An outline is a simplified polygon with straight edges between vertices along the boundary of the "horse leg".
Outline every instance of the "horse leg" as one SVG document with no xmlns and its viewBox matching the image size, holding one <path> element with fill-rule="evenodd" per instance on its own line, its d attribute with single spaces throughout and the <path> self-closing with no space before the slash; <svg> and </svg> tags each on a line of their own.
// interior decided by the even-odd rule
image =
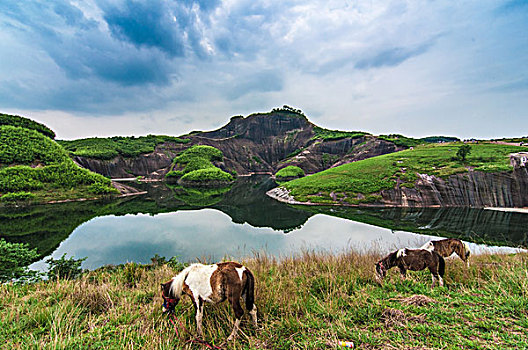
<svg viewBox="0 0 528 350">
<path fill-rule="evenodd" d="M 203 314 L 203 301 L 201 298 L 197 298 L 199 299 L 195 301 L 196 311 L 196 316 L 195 316 L 197 327 L 197 332 L 200 338 L 203 338 L 202 322 Z"/>
<path fill-rule="evenodd" d="M 227 341 L 231 341 L 235 339 L 238 331 L 242 316 L 243 316 L 244 312 L 240 303 L 241 291 L 239 290 L 237 291 L 230 291 L 229 296 L 229 300 L 232 306 L 236 318 L 233 330 L 229 337 L 228 336 Z M 256 308 L 255 311 L 256 313 Z"/>
<path fill-rule="evenodd" d="M 247 299 L 247 295 L 245 294 L 243 294 L 242 298 L 243 298 L 245 305 L 246 303 L 246 308 L 249 312 L 251 316 L 253 324 L 254 324 L 255 328 L 257 328 L 257 308 L 255 304 L 253 303 L 251 307 L 251 308 L 248 309 L 247 304 L 248 306 Z"/>
<path fill-rule="evenodd" d="M 403 266 L 399 266 L 400 273 L 403 280 L 407 279 L 406 278 L 406 270 Z"/>
<path fill-rule="evenodd" d="M 253 307 L 251 311 L 249 312 L 252 318 L 252 320 L 254 324 L 255 328 L 257 328 L 257 309 L 256 305 L 253 305 Z"/>
</svg>

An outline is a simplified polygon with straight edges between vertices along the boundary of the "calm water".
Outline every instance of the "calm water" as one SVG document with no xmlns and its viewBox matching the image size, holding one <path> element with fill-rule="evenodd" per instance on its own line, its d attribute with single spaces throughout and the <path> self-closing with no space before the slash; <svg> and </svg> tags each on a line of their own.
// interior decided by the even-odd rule
<svg viewBox="0 0 528 350">
<path fill-rule="evenodd" d="M 37 249 L 43 258 L 31 267 L 46 270 L 45 260 L 49 257 L 60 258 L 63 254 L 77 258 L 88 257 L 82 267 L 91 269 L 108 264 L 119 264 L 132 261 L 146 264 L 156 254 L 167 257 L 177 256 L 181 261 L 215 261 L 224 257 L 243 258 L 261 252 L 275 256 L 288 256 L 314 250 L 334 253 L 350 250 L 385 253 L 405 246 L 416 247 L 433 238 L 449 236 L 472 242 L 472 250 L 477 253 L 488 250 L 487 245 L 502 246 L 499 250 L 513 251 L 512 247 L 527 247 L 528 214 L 469 209 L 355 209 L 308 207 L 292 207 L 275 201 L 263 195 L 267 189 L 274 187 L 274 183 L 263 177 L 243 178 L 230 189 L 198 191 L 167 186 L 159 183 L 148 186 L 149 195 L 110 202 L 71 203 L 23 208 L 7 208 L 0 210 L 0 231 L 7 240 L 14 242 L 24 242 Z"/>
</svg>

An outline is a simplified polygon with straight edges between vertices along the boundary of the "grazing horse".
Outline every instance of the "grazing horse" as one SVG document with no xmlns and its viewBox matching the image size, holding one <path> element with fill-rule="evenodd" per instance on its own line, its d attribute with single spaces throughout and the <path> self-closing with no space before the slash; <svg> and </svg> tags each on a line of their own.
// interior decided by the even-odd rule
<svg viewBox="0 0 528 350">
<path fill-rule="evenodd" d="M 448 257 L 455 253 L 466 263 L 467 267 L 469 267 L 469 258 L 471 253 L 468 244 L 458 239 L 450 238 L 436 241 L 432 241 L 428 242 L 421 247 L 421 249 L 434 250 L 443 257 Z"/>
<path fill-rule="evenodd" d="M 163 303 L 163 312 L 173 312 L 182 295 L 186 294 L 190 297 L 196 310 L 196 315 L 197 331 L 200 337 L 203 337 L 202 325 L 203 309 L 204 302 L 216 304 L 228 299 L 234 311 L 236 318 L 235 324 L 232 332 L 227 340 L 230 341 L 236 337 L 240 322 L 244 312 L 241 306 L 240 301 L 241 296 L 245 301 L 245 306 L 247 311 L 251 314 L 254 325 L 257 326 L 257 309 L 254 303 L 254 292 L 255 280 L 253 275 L 249 269 L 239 263 L 233 262 L 224 262 L 210 265 L 192 264 L 186 268 L 168 282 L 161 284 Z"/>
<path fill-rule="evenodd" d="M 386 274 L 389 269 L 396 266 L 398 267 L 403 278 L 406 278 L 406 270 L 419 271 L 428 268 L 432 275 L 433 282 L 432 287 L 434 287 L 437 280 L 439 285 L 443 287 L 443 276 L 445 272 L 445 262 L 442 256 L 434 251 L 423 249 L 410 249 L 404 248 L 391 253 L 376 263 L 376 281 L 381 284 L 381 283 Z"/>
</svg>

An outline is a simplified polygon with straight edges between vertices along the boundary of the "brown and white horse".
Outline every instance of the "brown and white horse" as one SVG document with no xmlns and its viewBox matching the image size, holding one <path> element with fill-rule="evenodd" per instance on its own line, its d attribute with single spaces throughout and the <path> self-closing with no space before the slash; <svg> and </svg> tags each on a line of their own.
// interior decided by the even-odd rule
<svg viewBox="0 0 528 350">
<path fill-rule="evenodd" d="M 257 327 L 257 308 L 254 302 L 254 296 L 255 280 L 253 275 L 249 269 L 239 263 L 233 262 L 225 262 L 210 265 L 192 264 L 186 268 L 168 282 L 161 284 L 163 303 L 163 312 L 173 312 L 182 295 L 186 294 L 190 297 L 196 310 L 196 315 L 197 331 L 199 336 L 203 337 L 202 325 L 203 309 L 204 302 L 216 304 L 228 299 L 234 311 L 236 319 L 234 327 L 232 332 L 228 338 L 228 341 L 233 340 L 236 336 L 244 311 L 241 306 L 240 301 L 241 296 L 245 301 L 245 306 L 247 311 L 251 314 L 254 325 Z"/>
<path fill-rule="evenodd" d="M 455 253 L 466 263 L 467 267 L 469 267 L 469 258 L 471 253 L 468 244 L 458 239 L 450 238 L 440 240 L 428 242 L 421 247 L 421 249 L 433 250 L 439 254 L 443 257 L 448 257 Z"/>
<path fill-rule="evenodd" d="M 386 275 L 387 271 L 393 267 L 398 267 L 403 278 L 406 278 L 406 270 L 419 271 L 428 268 L 432 275 L 432 287 L 434 287 L 437 280 L 439 285 L 443 287 L 443 278 L 445 271 L 445 262 L 442 256 L 434 251 L 423 249 L 410 249 L 405 248 L 392 252 L 388 255 L 376 263 L 376 279 L 379 284 Z"/>
</svg>

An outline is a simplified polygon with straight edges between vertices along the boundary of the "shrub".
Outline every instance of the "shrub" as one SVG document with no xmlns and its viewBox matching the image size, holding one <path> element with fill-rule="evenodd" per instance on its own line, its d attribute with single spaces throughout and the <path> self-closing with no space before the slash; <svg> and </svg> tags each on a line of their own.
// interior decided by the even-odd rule
<svg viewBox="0 0 528 350">
<path fill-rule="evenodd" d="M 1 114 L 0 112 L 0 126 L 5 125 L 9 125 L 17 127 L 21 127 L 27 129 L 31 129 L 36 131 L 52 139 L 56 138 L 55 137 L 55 133 L 50 129 L 46 126 L 40 123 L 34 121 L 30 119 L 15 115 Z"/>
<path fill-rule="evenodd" d="M 223 155 L 221 151 L 215 147 L 204 145 L 196 145 L 198 146 L 193 146 L 189 148 L 184 151 L 174 159 L 174 163 L 185 164 L 197 158 L 203 158 L 209 161 L 219 160 L 220 162 L 223 158 Z"/>
<path fill-rule="evenodd" d="M 70 141 L 58 141 L 62 146 L 73 155 L 78 156 L 106 160 L 111 159 L 119 155 L 126 157 L 134 157 L 141 154 L 153 152 L 157 145 L 168 142 L 177 143 L 189 143 L 190 139 L 182 139 L 177 137 L 158 135 L 149 135 L 138 137 L 125 137 L 97 138 L 89 138 Z"/>
<path fill-rule="evenodd" d="M 3 239 L 0 239 L 0 283 L 12 281 L 20 282 L 21 281 L 29 281 L 38 278 L 38 273 L 35 271 L 29 270 L 28 265 L 30 264 L 39 257 L 36 249 L 29 249 L 28 244 L 12 243 L 7 242 Z"/>
<path fill-rule="evenodd" d="M 8 125 L 0 126 L 0 163 L 5 165 L 16 164 L 30 165 L 37 161 L 42 164 L 46 165 L 63 162 L 69 158 L 65 150 L 57 143 L 49 138 L 34 130 L 27 129 Z"/>
<path fill-rule="evenodd" d="M 118 190 L 106 184 L 100 182 L 96 182 L 92 184 L 88 187 L 89 191 L 95 194 L 105 194 L 118 193 Z"/>
<path fill-rule="evenodd" d="M 288 166 L 286 167 L 281 169 L 274 175 L 279 178 L 299 177 L 303 177 L 305 174 L 303 170 L 300 167 L 296 166 Z"/>
<path fill-rule="evenodd" d="M 203 169 L 196 170 L 188 173 L 181 177 L 181 181 L 203 182 L 210 181 L 215 181 L 228 182 L 233 181 L 232 175 L 215 167 Z"/>
<path fill-rule="evenodd" d="M 68 259 L 65 258 L 66 254 L 65 252 L 59 259 L 48 258 L 45 262 L 50 265 L 47 275 L 50 280 L 57 279 L 74 279 L 80 276 L 82 273 L 81 265 L 83 261 L 87 259 L 87 257 L 79 259 L 75 259 L 72 257 Z"/>
<path fill-rule="evenodd" d="M 13 193 L 8 193 L 0 197 L 1 202 L 8 202 L 27 201 L 33 199 L 37 196 L 29 192 L 11 192 Z"/>
<path fill-rule="evenodd" d="M 467 156 L 471 153 L 471 146 L 466 144 L 464 144 L 458 148 L 456 155 L 457 159 L 462 160 L 460 161 L 465 161 Z"/>
<path fill-rule="evenodd" d="M 130 263 L 125 264 L 123 270 L 123 277 L 125 281 L 125 282 L 129 287 L 133 287 L 137 286 L 137 283 L 141 280 L 142 274 L 142 266 L 134 262 L 128 262 Z"/>
</svg>

